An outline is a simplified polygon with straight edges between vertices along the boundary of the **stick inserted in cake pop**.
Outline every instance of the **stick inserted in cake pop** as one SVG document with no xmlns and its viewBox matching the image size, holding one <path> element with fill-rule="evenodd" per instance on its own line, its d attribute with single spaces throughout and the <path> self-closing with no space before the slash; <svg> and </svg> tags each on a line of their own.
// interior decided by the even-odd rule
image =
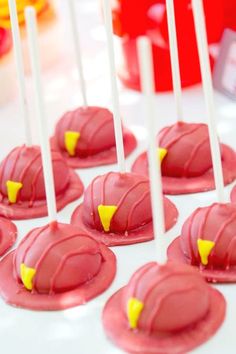
<svg viewBox="0 0 236 354">
<path fill-rule="evenodd" d="M 85 83 L 83 66 L 82 59 L 80 44 L 79 33 L 77 23 L 78 23 L 76 15 L 76 11 L 75 4 L 74 0 L 68 0 L 68 6 L 70 18 L 72 36 L 73 38 L 74 47 L 75 55 L 77 66 L 79 76 L 81 92 L 83 101 L 83 106 L 86 107 L 88 106 L 86 89 L 86 85 Z"/>
<path fill-rule="evenodd" d="M 202 0 L 192 0 L 193 11 L 194 19 L 198 48 L 200 63 L 204 95 L 206 104 L 208 124 L 212 158 L 214 175 L 215 183 L 217 194 L 218 202 L 223 203 L 224 201 L 224 182 L 222 168 L 222 162 L 221 158 L 220 147 L 217 135 L 215 118 L 216 114 L 215 109 L 213 93 L 213 87 L 212 82 L 210 65 L 207 38 L 206 27 L 204 19 L 204 12 L 203 7 Z"/>
<path fill-rule="evenodd" d="M 146 117 L 148 132 L 148 138 L 149 146 L 148 150 L 149 168 L 151 191 L 152 209 L 153 219 L 154 235 L 156 244 L 157 260 L 159 264 L 164 264 L 166 260 L 166 246 L 167 248 L 166 240 L 164 236 L 165 230 L 163 199 L 161 174 L 160 167 L 160 163 L 157 162 L 156 145 L 156 136 L 154 100 L 154 88 L 153 65 L 151 46 L 150 41 L 145 37 L 140 37 L 138 40 L 138 54 L 140 67 L 141 81 L 141 85 L 145 100 Z"/>
<path fill-rule="evenodd" d="M 137 40 L 142 92 L 144 93 L 149 135 L 149 166 L 150 172 L 154 233 L 156 244 L 157 262 L 147 263 L 136 271 L 126 286 L 117 291 L 107 302 L 104 308 L 102 318 L 105 331 L 107 335 L 112 341 L 126 352 L 133 353 L 159 354 L 164 353 L 173 353 L 177 350 L 182 353 L 188 352 L 208 339 L 213 335 L 223 322 L 225 314 L 225 300 L 219 292 L 208 285 L 202 277 L 189 266 L 172 262 L 166 262 L 166 238 L 163 230 L 163 198 L 162 193 L 159 160 L 157 161 L 155 144 L 154 107 L 154 93 L 153 66 L 150 41 L 146 37 L 142 37 Z M 182 317 L 182 310 L 178 304 L 185 304 L 186 316 Z"/>
<path fill-rule="evenodd" d="M 37 31 L 36 16 L 35 11 L 33 7 L 27 7 L 25 10 L 26 21 L 28 40 L 29 49 L 33 80 L 34 88 L 35 102 L 37 107 L 36 114 L 38 122 L 39 133 L 44 175 L 46 194 L 49 219 L 52 222 L 57 219 L 55 192 L 53 173 L 51 155 L 49 140 L 47 133 L 46 126 L 47 126 L 42 87 L 41 79 L 41 75 L 38 44 L 37 35 Z"/>
<path fill-rule="evenodd" d="M 117 158 L 119 168 L 120 172 L 125 172 L 125 162 L 124 147 L 122 131 L 121 117 L 120 115 L 119 100 L 117 84 L 116 75 L 115 63 L 114 50 L 113 40 L 112 25 L 112 21 L 110 0 L 103 0 L 104 17 L 105 21 L 107 40 L 107 44 L 109 60 L 111 87 L 112 98 L 113 110 L 114 124 L 116 144 Z"/>
<path fill-rule="evenodd" d="M 178 50 L 176 30 L 175 19 L 174 5 L 173 0 L 166 0 L 167 20 L 169 36 L 170 55 L 171 59 L 172 80 L 173 84 L 173 88 L 175 99 L 176 104 L 177 116 L 178 121 L 182 121 L 183 119 L 182 93 L 181 86 L 180 70 L 179 61 Z"/>
<path fill-rule="evenodd" d="M 26 93 L 24 71 L 23 56 L 22 52 L 20 34 L 18 20 L 16 5 L 16 0 L 8 0 L 10 13 L 11 26 L 14 48 L 14 52 L 15 58 L 16 68 L 19 90 L 19 98 L 21 114 L 24 122 L 25 138 L 25 142 L 29 147 L 32 143 L 30 128 L 29 114 L 28 111 Z"/>
</svg>

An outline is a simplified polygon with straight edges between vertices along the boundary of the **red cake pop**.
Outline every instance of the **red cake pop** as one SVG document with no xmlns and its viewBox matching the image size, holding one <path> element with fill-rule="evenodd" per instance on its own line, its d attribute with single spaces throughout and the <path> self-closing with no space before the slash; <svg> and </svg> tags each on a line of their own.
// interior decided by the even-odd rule
<svg viewBox="0 0 236 354">
<path fill-rule="evenodd" d="M 0 261 L 0 293 L 6 302 L 12 305 L 35 310 L 57 310 L 64 309 L 83 304 L 96 296 L 105 290 L 110 284 L 115 276 L 116 266 L 115 256 L 107 247 L 99 243 L 80 230 L 75 226 L 54 222 L 46 226 L 34 229 L 23 239 L 17 249 L 9 254 Z"/>
<path fill-rule="evenodd" d="M 212 190 L 215 186 L 212 165 L 211 153 L 209 139 L 208 128 L 206 124 L 178 122 L 161 130 L 158 136 L 159 144 L 160 148 L 159 152 L 162 163 L 162 171 L 163 187 L 164 193 L 171 194 L 183 194 Z M 221 144 L 221 150 L 222 164 L 225 184 L 231 183 L 236 177 L 236 156 L 234 151 L 226 145 Z M 132 171 L 139 174 L 148 175 L 148 165 L 146 151 L 137 158 L 132 167 Z"/>
<path fill-rule="evenodd" d="M 215 203 L 210 206 L 196 209 L 191 215 L 184 224 L 180 236 L 169 246 L 168 253 L 169 259 L 186 263 L 199 268 L 200 272 L 208 281 L 217 282 L 236 282 L 236 238 L 235 234 L 236 226 L 236 205 L 228 203 L 228 204 Z"/>
<path fill-rule="evenodd" d="M 12 246 L 15 243 L 17 235 L 17 229 L 15 225 L 9 220 L 2 217 L 0 217 L 0 256 L 4 255 L 4 253 L 8 251 Z"/>
<path fill-rule="evenodd" d="M 236 201 L 236 187 L 235 185 L 231 192 L 230 197 L 232 202 L 235 203 Z"/>
<path fill-rule="evenodd" d="M 52 146 L 61 152 L 63 156 L 67 161 L 69 166 L 73 168 L 82 168 L 102 165 L 111 164 L 116 162 L 116 153 L 113 115 L 107 108 L 87 106 L 89 107 L 80 107 L 73 111 L 68 112 L 61 118 L 57 124 L 54 137 L 52 139 Z M 126 129 L 123 129 L 124 148 L 126 157 L 136 148 L 136 140 L 133 134 Z"/>
<path fill-rule="evenodd" d="M 118 108 L 118 93 L 116 89 L 115 77 L 115 72 L 111 74 L 111 90 L 113 102 L 114 119 L 112 113 L 106 108 L 90 106 L 88 105 L 86 85 L 84 75 L 81 50 L 77 25 L 77 20 L 75 14 L 75 4 L 72 2 L 68 2 L 68 6 L 70 17 L 71 28 L 74 45 L 77 67 L 80 80 L 80 85 L 83 102 L 82 106 L 74 110 L 64 114 L 57 124 L 55 133 L 50 142 L 54 148 L 59 150 L 67 161 L 70 167 L 75 168 L 83 168 L 111 164 L 117 161 L 115 134 L 121 135 L 121 142 L 123 136 L 124 151 L 124 155 L 127 156 L 136 148 L 136 140 L 133 134 L 125 128 L 122 130 Z M 114 66 L 113 57 L 109 50 L 109 64 Z M 118 118 L 120 123 L 114 125 Z"/>
<path fill-rule="evenodd" d="M 147 264 L 134 273 L 127 286 L 119 290 L 109 299 L 105 306 L 103 313 L 103 324 L 107 335 L 120 347 L 124 350 L 130 353 L 143 353 L 147 354 L 156 353 L 185 353 L 206 341 L 216 332 L 224 320 L 226 303 L 222 295 L 216 290 L 210 287 L 198 273 L 191 267 L 173 263 L 169 263 L 162 265 L 153 262 Z"/>
<path fill-rule="evenodd" d="M 43 216 L 47 214 L 46 199 L 44 184 L 43 170 L 40 149 L 38 146 L 27 146 L 23 145 L 12 150 L 0 165 L 0 214 L 9 218 L 18 219 L 24 219 Z M 58 211 L 70 202 L 80 197 L 83 191 L 83 186 L 81 180 L 73 171 L 69 169 L 66 163 L 58 152 L 52 151 L 52 157 L 57 203 Z"/>
<path fill-rule="evenodd" d="M 182 229 L 181 236 L 178 238 L 169 246 L 168 253 L 169 258 L 188 263 L 199 268 L 201 272 L 209 281 L 218 282 L 236 282 L 236 270 L 235 265 L 236 259 L 235 244 L 235 231 L 236 225 L 235 221 L 236 213 L 236 205 L 224 203 L 224 192 L 223 169 L 224 160 L 221 161 L 220 151 L 215 128 L 214 115 L 213 90 L 211 80 L 210 68 L 208 58 L 207 39 L 204 22 L 204 15 L 202 1 L 197 0 L 193 0 L 192 4 L 198 44 L 205 98 L 207 105 L 207 111 L 209 126 L 209 131 L 211 138 L 211 147 L 217 196 L 218 202 L 206 207 L 197 209 L 188 219 L 185 223 Z M 202 155 L 203 159 L 206 156 Z"/>
<path fill-rule="evenodd" d="M 24 238 L 16 250 L 7 255 L 0 263 L 0 294 L 8 304 L 25 308 L 39 310 L 55 310 L 64 309 L 82 304 L 104 291 L 110 284 L 114 278 L 116 267 L 115 255 L 104 245 L 100 245 L 77 227 L 57 222 L 56 201 L 53 173 L 53 160 L 45 127 L 44 105 L 41 84 L 39 62 L 37 58 L 38 53 L 36 33 L 37 33 L 35 11 L 31 8 L 27 8 L 25 13 L 26 17 L 27 31 L 29 38 L 30 60 L 31 58 L 33 79 L 38 110 L 37 114 L 40 138 L 43 172 L 45 181 L 48 215 L 50 221 L 48 225 L 33 230 Z M 59 160 L 63 161 L 59 154 Z"/>
<path fill-rule="evenodd" d="M 130 244 L 138 242 L 148 241 L 153 239 L 152 213 L 151 208 L 149 182 L 147 178 L 133 173 L 127 173 L 111 172 L 104 175 L 96 177 L 89 186 L 85 192 L 83 203 L 75 209 L 71 220 L 72 224 L 78 225 L 92 236 L 110 246 Z M 165 215 L 165 224 L 167 230 L 171 228 L 176 222 L 178 213 L 174 205 L 171 201 L 164 197 Z"/>
</svg>

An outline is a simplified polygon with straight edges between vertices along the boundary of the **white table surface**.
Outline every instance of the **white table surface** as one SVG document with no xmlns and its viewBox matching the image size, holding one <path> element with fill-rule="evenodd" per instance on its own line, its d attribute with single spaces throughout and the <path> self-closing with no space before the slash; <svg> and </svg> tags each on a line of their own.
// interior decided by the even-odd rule
<svg viewBox="0 0 236 354">
<path fill-rule="evenodd" d="M 113 248 L 117 258 L 117 274 L 115 280 L 109 289 L 100 296 L 85 305 L 68 310 L 55 312 L 36 312 L 14 308 L 7 305 L 0 298 L 0 353 L 5 354 L 52 354 L 122 354 L 121 350 L 115 347 L 106 337 L 102 327 L 101 315 L 104 304 L 111 295 L 122 286 L 126 284 L 133 272 L 147 262 L 155 260 L 155 248 L 153 242 Z M 105 36 L 100 15 L 100 9 L 96 0 L 78 0 L 78 21 L 81 31 L 81 40 L 83 51 L 86 81 L 88 85 L 88 97 L 90 105 L 102 105 L 110 107 L 110 94 Z M 75 65 L 67 28 L 61 44 L 65 49 L 63 58 L 50 71 L 44 72 L 44 83 L 49 129 L 51 133 L 57 119 L 68 109 L 74 108 L 82 102 L 79 92 Z M 227 302 L 227 315 L 223 325 L 214 337 L 192 352 L 197 354 L 222 353 L 232 354 L 236 352 L 236 285 L 221 285 L 216 287 L 225 295 Z M 123 120 L 135 133 L 139 140 L 139 148 L 128 158 L 127 165 L 128 170 L 140 151 L 145 150 L 146 140 L 146 132 L 144 126 L 143 102 L 140 94 L 120 88 L 120 101 Z M 24 131 L 19 113 L 17 96 L 6 107 L 0 107 L 0 137 L 1 141 L 0 158 L 4 158 L 11 148 L 24 142 Z M 236 149 L 236 104 L 221 95 L 216 94 L 218 132 L 222 141 L 226 142 Z M 179 235 L 182 224 L 188 215 L 197 207 L 207 205 L 215 201 L 215 191 L 209 193 L 170 197 L 178 208 L 180 214 L 177 225 L 167 234 L 170 242 Z M 197 86 L 184 91 L 184 112 L 185 120 L 198 122 L 205 121 L 205 108 L 201 88 Z M 156 106 L 161 126 L 173 123 L 175 119 L 174 100 L 171 93 L 157 95 Z M 19 232 L 18 242 L 33 228 L 47 223 L 47 217 L 33 220 L 16 222 Z M 86 187 L 96 175 L 117 169 L 115 165 L 78 171 Z M 37 131 L 34 122 L 34 108 L 32 96 L 32 84 L 29 78 L 27 84 L 29 96 L 32 126 L 33 142 L 38 143 Z M 72 203 L 59 213 L 59 220 L 63 222 L 69 222 L 71 214 L 80 201 Z M 66 14 L 64 10 L 65 2 L 61 0 L 57 2 L 60 7 L 65 25 L 67 24 Z M 225 188 L 225 196 L 227 201 L 232 185 Z"/>
</svg>

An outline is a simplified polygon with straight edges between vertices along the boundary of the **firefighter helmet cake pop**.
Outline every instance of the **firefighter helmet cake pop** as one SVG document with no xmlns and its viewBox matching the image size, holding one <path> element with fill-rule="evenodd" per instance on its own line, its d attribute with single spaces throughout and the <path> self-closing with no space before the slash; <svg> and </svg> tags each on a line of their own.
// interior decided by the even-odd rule
<svg viewBox="0 0 236 354">
<path fill-rule="evenodd" d="M 85 191 L 83 204 L 76 208 L 72 216 L 71 222 L 87 232 L 96 239 L 101 241 L 110 246 L 130 244 L 140 242 L 148 241 L 153 239 L 153 230 L 151 206 L 149 181 L 146 177 L 130 173 L 111 172 L 95 178 Z M 176 223 L 178 215 L 177 209 L 171 201 L 165 197 L 163 197 L 165 213 L 165 226 L 167 230 L 171 228 Z"/>
<path fill-rule="evenodd" d="M 162 176 L 164 193 L 169 194 L 182 194 L 208 191 L 215 188 L 210 146 L 208 128 L 206 124 L 198 123 L 178 122 L 161 130 L 158 136 L 159 144 L 162 154 Z M 225 184 L 231 183 L 236 177 L 236 153 L 228 146 L 221 143 L 221 155 L 224 179 Z M 136 160 L 132 167 L 132 171 L 139 174 L 148 175 L 148 168 L 147 153 L 142 153 Z"/>
<path fill-rule="evenodd" d="M 33 79 L 38 110 L 38 118 L 43 167 L 46 191 L 48 214 L 50 221 L 48 225 L 34 229 L 23 239 L 17 249 L 6 256 L 0 263 L 0 293 L 6 302 L 15 306 L 38 310 L 58 310 L 80 305 L 104 291 L 110 284 L 114 278 L 116 267 L 115 257 L 109 249 L 88 236 L 75 226 L 57 222 L 56 201 L 53 174 L 52 161 L 50 155 L 50 146 L 45 127 L 44 106 L 40 76 L 40 71 L 37 58 L 36 18 L 34 9 L 27 7 L 26 14 L 27 31 L 29 36 L 30 57 L 32 65 Z"/>
<path fill-rule="evenodd" d="M 171 263 L 162 265 L 152 262 L 146 264 L 135 272 L 126 286 L 118 291 L 107 301 L 103 313 L 103 326 L 108 337 L 118 346 L 129 353 L 169 353 L 183 353 L 188 352 L 210 338 L 218 329 L 224 320 L 226 304 L 222 295 L 216 290 L 210 287 L 200 275 L 193 269 L 186 265 Z"/>
<path fill-rule="evenodd" d="M 153 231 L 151 207 L 149 182 L 147 178 L 131 173 L 125 172 L 124 143 L 122 137 L 122 128 L 119 109 L 118 95 L 114 67 L 114 53 L 112 37 L 112 25 L 111 12 L 107 7 L 110 3 L 104 4 L 104 16 L 106 27 L 107 40 L 109 57 L 111 86 L 113 88 L 112 92 L 114 116 L 114 122 L 115 134 L 119 172 L 111 172 L 94 179 L 85 192 L 84 202 L 75 210 L 72 216 L 71 222 L 78 225 L 94 237 L 99 240 L 110 246 L 130 244 L 138 242 L 143 242 L 153 239 Z M 168 229 L 174 225 L 176 221 L 178 213 L 174 205 L 169 200 L 165 199 L 165 204 L 166 228 Z"/>
<path fill-rule="evenodd" d="M 39 146 L 27 146 L 23 145 L 12 150 L 0 164 L 0 214 L 6 217 L 14 219 L 25 219 L 43 216 L 47 215 L 47 209 L 44 182 L 42 162 L 40 150 Z M 80 197 L 83 191 L 83 186 L 81 180 L 73 171 L 69 169 L 66 163 L 58 152 L 52 150 L 52 161 L 54 173 L 55 189 L 57 200 L 57 207 L 59 211 L 70 202 Z"/>
<path fill-rule="evenodd" d="M 47 214 L 46 199 L 44 184 L 43 169 L 40 148 L 37 146 L 32 146 L 32 141 L 30 131 L 30 122 L 27 104 L 27 100 L 26 89 L 23 65 L 23 59 L 17 15 L 16 3 L 12 0 L 8 2 L 11 15 L 11 25 L 12 29 L 17 72 L 19 89 L 20 107 L 21 117 L 24 123 L 26 145 L 14 148 L 0 164 L 0 214 L 10 218 L 19 219 L 24 219 L 43 216 Z M 57 206 L 59 210 L 72 201 L 80 197 L 83 191 L 83 186 L 79 178 L 73 171 L 69 169 L 66 163 L 58 152 L 52 151 L 52 161 L 55 179 L 55 189 L 57 200 Z"/>
<path fill-rule="evenodd" d="M 150 179 L 152 196 L 152 209 L 154 224 L 156 251 L 158 262 L 147 263 L 136 271 L 127 285 L 119 290 L 107 301 L 103 313 L 103 326 L 108 337 L 117 345 L 129 353 L 169 353 L 184 353 L 189 351 L 204 342 L 212 336 L 224 321 L 226 303 L 222 295 L 216 290 L 209 286 L 197 271 L 186 265 L 175 263 L 166 263 L 166 247 L 167 243 L 164 233 L 164 220 L 160 217 L 159 221 L 155 216 L 163 210 L 163 204 L 161 199 L 156 197 L 161 195 L 161 185 L 160 170 L 155 160 L 155 134 L 153 130 L 154 120 L 153 110 L 149 106 L 154 88 L 152 75 L 151 44 L 146 38 L 139 38 L 138 45 L 141 77 L 143 90 L 145 95 L 146 109 L 150 113 L 148 118 Z"/>
<path fill-rule="evenodd" d="M 182 229 L 181 236 L 172 242 L 168 250 L 168 255 L 169 259 L 173 259 L 188 263 L 198 267 L 201 272 L 209 281 L 218 282 L 236 282 L 235 261 L 235 223 L 236 207 L 232 204 L 228 204 L 224 202 L 223 164 L 220 157 L 219 145 L 217 141 L 214 123 L 214 116 L 213 91 L 211 82 L 210 69 L 208 57 L 206 32 L 204 34 L 204 16 L 201 2 L 193 0 L 194 18 L 198 43 L 204 90 L 208 111 L 209 131 L 211 135 L 211 150 L 214 161 L 213 167 L 218 201 L 210 206 L 202 208 L 198 208 L 187 220 Z M 206 158 L 203 154 L 201 158 Z"/>
<path fill-rule="evenodd" d="M 235 234 L 236 226 L 236 205 L 229 203 L 225 204 L 221 203 L 215 203 L 210 206 L 196 209 L 185 222 L 182 228 L 181 235 L 169 246 L 168 253 L 169 259 L 186 263 L 198 268 L 202 275 L 208 280 L 214 282 L 236 282 L 236 238 Z"/>
<path fill-rule="evenodd" d="M 210 142 L 212 135 L 206 124 L 198 123 L 189 123 L 183 122 L 183 108 L 180 72 L 178 54 L 178 47 L 176 31 L 174 3 L 169 1 L 166 4 L 166 9 L 168 26 L 171 62 L 172 77 L 178 122 L 169 126 L 161 130 L 157 137 L 161 155 L 163 189 L 165 194 L 183 194 L 201 192 L 207 191 L 215 188 L 213 172 L 213 166 L 215 158 L 211 156 Z M 224 180 L 225 184 L 231 183 L 236 177 L 236 154 L 231 148 L 221 143 L 221 156 L 223 167 Z M 148 167 L 147 154 L 144 152 L 137 158 L 132 167 L 132 171 L 141 174 L 148 175 Z M 208 75 L 208 83 L 211 83 L 210 70 Z M 208 57 L 208 51 L 206 52 L 207 57 L 203 62 L 209 62 Z"/>
<path fill-rule="evenodd" d="M 82 55 L 80 47 L 79 32 L 77 26 L 77 19 L 75 15 L 75 6 L 74 1 L 69 1 L 68 4 L 70 17 L 70 21 L 77 65 L 78 72 L 80 80 L 80 87 L 83 100 L 83 106 L 76 109 L 65 113 L 57 124 L 54 135 L 51 140 L 52 146 L 60 151 L 68 163 L 71 168 L 83 168 L 111 164 L 115 163 L 117 159 L 115 132 L 117 130 L 116 123 L 116 117 L 113 118 L 113 114 L 106 108 L 94 106 L 89 106 L 87 100 L 87 94 L 82 61 Z M 133 134 L 125 128 L 121 128 L 125 156 L 127 156 L 135 149 L 137 142 Z M 112 96 L 116 95 L 116 109 L 113 98 L 114 117 L 118 108 L 118 94 L 114 88 L 116 86 L 115 77 L 115 72 L 112 72 L 110 78 L 113 84 L 111 86 Z M 111 52 L 109 52 L 109 63 L 114 60 L 110 56 Z M 112 37 L 108 44 L 112 41 Z"/>
<path fill-rule="evenodd" d="M 115 275 L 116 267 L 116 262 L 114 254 L 104 245 L 100 244 L 96 241 L 74 226 L 57 222 L 53 222 L 45 226 L 31 230 L 15 250 L 3 258 L 0 263 L 0 294 L 7 303 L 14 306 L 37 310 L 60 310 L 83 304 L 103 292 L 111 283 Z"/>
<path fill-rule="evenodd" d="M 82 168 L 102 165 L 111 164 L 116 162 L 116 153 L 113 115 L 107 108 L 88 106 L 77 108 L 76 110 L 65 113 L 57 124 L 54 136 L 51 141 L 54 148 L 60 151 L 70 167 L 75 168 Z M 124 127 L 123 130 L 124 149 L 126 157 L 136 148 L 136 139 L 132 133 Z"/>
</svg>

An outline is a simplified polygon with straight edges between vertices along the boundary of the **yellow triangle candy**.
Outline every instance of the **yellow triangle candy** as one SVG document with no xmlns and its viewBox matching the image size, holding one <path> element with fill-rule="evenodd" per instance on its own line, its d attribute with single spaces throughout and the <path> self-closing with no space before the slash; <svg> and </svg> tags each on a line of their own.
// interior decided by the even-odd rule
<svg viewBox="0 0 236 354">
<path fill-rule="evenodd" d="M 198 239 L 197 241 L 198 249 L 199 254 L 201 259 L 201 263 L 204 265 L 207 265 L 208 263 L 208 258 L 211 252 L 215 245 L 215 242 L 207 240 Z"/>
<path fill-rule="evenodd" d="M 144 305 L 142 302 L 135 298 L 130 298 L 127 305 L 127 312 L 129 323 L 130 328 L 132 329 L 136 329 L 137 327 L 138 320 L 143 309 Z"/>
<path fill-rule="evenodd" d="M 75 154 L 76 146 L 78 141 L 80 137 L 80 133 L 79 132 L 71 131 L 66 131 L 64 135 L 64 137 L 65 147 L 67 151 L 70 156 L 74 156 Z"/>
<path fill-rule="evenodd" d="M 159 160 L 161 164 L 163 160 L 167 154 L 168 150 L 167 152 L 167 149 L 163 148 L 157 148 L 157 154 L 158 162 Z"/>
<path fill-rule="evenodd" d="M 20 190 L 23 186 L 23 184 L 19 182 L 15 182 L 10 180 L 9 179 L 6 183 L 8 198 L 9 202 L 12 203 L 16 203 L 18 194 Z"/>
<path fill-rule="evenodd" d="M 117 209 L 117 206 L 111 205 L 102 205 L 102 204 L 98 206 L 98 212 L 104 231 L 108 232 L 109 230 L 110 232 L 110 225 L 112 218 L 115 213 Z"/>
<path fill-rule="evenodd" d="M 32 290 L 33 286 L 33 282 L 32 281 L 34 276 L 36 272 L 37 271 L 33 268 L 27 267 L 23 262 L 20 266 L 20 269 L 21 279 L 24 285 L 27 290 Z"/>
</svg>

